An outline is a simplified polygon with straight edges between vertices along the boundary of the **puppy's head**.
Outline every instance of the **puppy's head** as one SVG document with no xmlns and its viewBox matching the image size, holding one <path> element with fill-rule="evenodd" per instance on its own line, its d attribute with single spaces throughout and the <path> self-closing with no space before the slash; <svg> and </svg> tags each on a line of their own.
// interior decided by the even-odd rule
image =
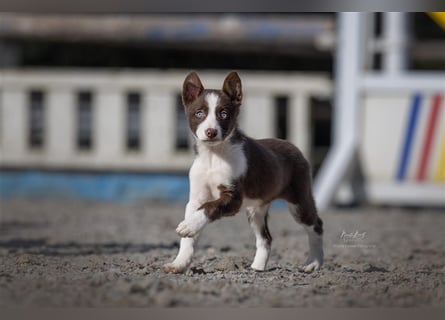
<svg viewBox="0 0 445 320">
<path fill-rule="evenodd" d="M 229 73 L 225 79 L 223 85 L 222 90 L 206 89 L 205 90 L 196 72 L 191 72 L 186 78 L 183 85 L 182 98 L 190 128 L 194 134 L 195 138 L 210 145 L 220 143 L 230 136 L 237 124 L 237 118 L 242 100 L 242 95 L 241 80 L 236 72 Z"/>
</svg>

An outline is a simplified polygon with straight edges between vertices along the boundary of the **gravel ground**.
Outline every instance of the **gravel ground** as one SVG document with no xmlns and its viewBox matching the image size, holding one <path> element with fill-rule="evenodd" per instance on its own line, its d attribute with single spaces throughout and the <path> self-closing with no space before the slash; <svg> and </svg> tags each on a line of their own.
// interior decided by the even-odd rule
<svg viewBox="0 0 445 320">
<path fill-rule="evenodd" d="M 296 224 L 285 210 L 272 210 L 269 225 L 274 241 L 267 272 L 258 272 L 248 269 L 255 253 L 254 236 L 243 213 L 213 223 L 205 229 L 199 243 L 192 268 L 184 275 L 164 274 L 160 269 L 163 264 L 172 260 L 177 252 L 179 239 L 173 230 L 183 217 L 183 205 L 150 203 L 123 204 L 101 203 L 67 200 L 2 200 L 0 210 L 0 306 L 87 307 L 187 306 L 306 307 L 392 307 L 445 306 L 445 258 L 444 241 L 445 213 L 438 210 L 426 210 L 387 208 L 335 209 L 322 215 L 325 227 L 325 264 L 322 270 L 311 274 L 304 274 L 297 269 L 307 256 L 306 237 L 302 227 Z"/>
</svg>

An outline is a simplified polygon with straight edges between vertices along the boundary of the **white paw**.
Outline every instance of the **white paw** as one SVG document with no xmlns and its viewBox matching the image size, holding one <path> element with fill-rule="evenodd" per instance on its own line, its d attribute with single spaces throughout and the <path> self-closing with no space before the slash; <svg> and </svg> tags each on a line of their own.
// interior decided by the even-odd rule
<svg viewBox="0 0 445 320">
<path fill-rule="evenodd" d="M 308 273 L 310 273 L 319 270 L 323 263 L 321 259 L 318 259 L 309 257 L 305 263 L 301 268 L 303 272 Z"/>
<path fill-rule="evenodd" d="M 264 271 L 266 268 L 267 263 L 269 255 L 270 249 L 264 247 L 260 247 L 259 249 L 258 247 L 253 263 L 251 264 L 251 268 L 258 271 Z"/>
<path fill-rule="evenodd" d="M 256 262 L 252 263 L 251 268 L 257 271 L 264 271 L 265 269 L 265 264 L 255 263 Z"/>
<path fill-rule="evenodd" d="M 193 237 L 199 233 L 206 224 L 207 224 L 208 220 L 204 213 L 201 211 L 199 211 L 192 214 L 192 215 L 181 222 L 176 229 L 176 232 L 179 236 L 184 237 Z"/>
<path fill-rule="evenodd" d="M 168 263 L 163 265 L 162 270 L 166 273 L 171 273 L 178 274 L 183 273 L 187 270 L 187 266 L 180 266 L 176 264 L 172 263 Z"/>
</svg>

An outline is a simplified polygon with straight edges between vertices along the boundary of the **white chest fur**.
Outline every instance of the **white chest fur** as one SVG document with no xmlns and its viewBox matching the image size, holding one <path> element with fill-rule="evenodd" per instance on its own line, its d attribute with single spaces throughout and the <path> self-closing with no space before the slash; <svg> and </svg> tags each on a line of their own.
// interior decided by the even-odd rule
<svg viewBox="0 0 445 320">
<path fill-rule="evenodd" d="M 198 154 L 190 170 L 190 180 L 192 188 L 196 191 L 200 190 L 201 194 L 206 191 L 214 199 L 219 197 L 218 185 L 224 185 L 226 186 L 232 184 L 237 179 L 246 173 L 247 169 L 247 160 L 244 153 L 242 144 L 235 144 L 223 143 L 217 146 L 209 147 L 198 143 Z"/>
</svg>

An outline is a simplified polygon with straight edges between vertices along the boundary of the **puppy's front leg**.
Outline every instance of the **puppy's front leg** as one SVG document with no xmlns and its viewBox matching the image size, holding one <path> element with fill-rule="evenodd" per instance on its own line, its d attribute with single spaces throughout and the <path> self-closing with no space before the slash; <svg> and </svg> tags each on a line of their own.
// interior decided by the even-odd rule
<svg viewBox="0 0 445 320">
<path fill-rule="evenodd" d="M 242 202 L 242 195 L 239 182 L 236 184 L 227 186 L 223 185 L 219 185 L 218 188 L 220 192 L 220 196 L 217 200 L 206 202 L 194 213 L 189 216 L 177 226 L 176 232 L 183 237 L 192 237 L 199 233 L 206 224 L 225 216 L 230 216 L 236 214 L 240 209 Z"/>
<path fill-rule="evenodd" d="M 240 209 L 242 202 L 242 195 L 238 185 L 232 186 L 225 186 L 221 185 L 217 188 L 220 190 L 220 198 L 213 201 L 206 202 L 202 205 L 199 205 L 198 202 L 189 201 L 186 208 L 185 218 L 178 226 L 176 232 L 182 237 L 179 252 L 174 261 L 163 266 L 164 272 L 177 273 L 182 273 L 186 271 L 190 264 L 194 251 L 194 246 L 199 236 L 200 232 L 206 224 L 223 216 L 228 216 L 236 214 Z"/>
<path fill-rule="evenodd" d="M 192 237 L 185 237 L 181 238 L 180 246 L 179 251 L 174 261 L 163 266 L 163 271 L 170 273 L 182 273 L 187 270 L 191 263 L 194 252 L 194 247 L 197 240 L 198 240 L 199 234 Z M 189 201 L 186 207 L 185 216 L 186 221 L 191 215 L 196 214 L 196 210 L 200 207 L 200 202 Z"/>
</svg>

